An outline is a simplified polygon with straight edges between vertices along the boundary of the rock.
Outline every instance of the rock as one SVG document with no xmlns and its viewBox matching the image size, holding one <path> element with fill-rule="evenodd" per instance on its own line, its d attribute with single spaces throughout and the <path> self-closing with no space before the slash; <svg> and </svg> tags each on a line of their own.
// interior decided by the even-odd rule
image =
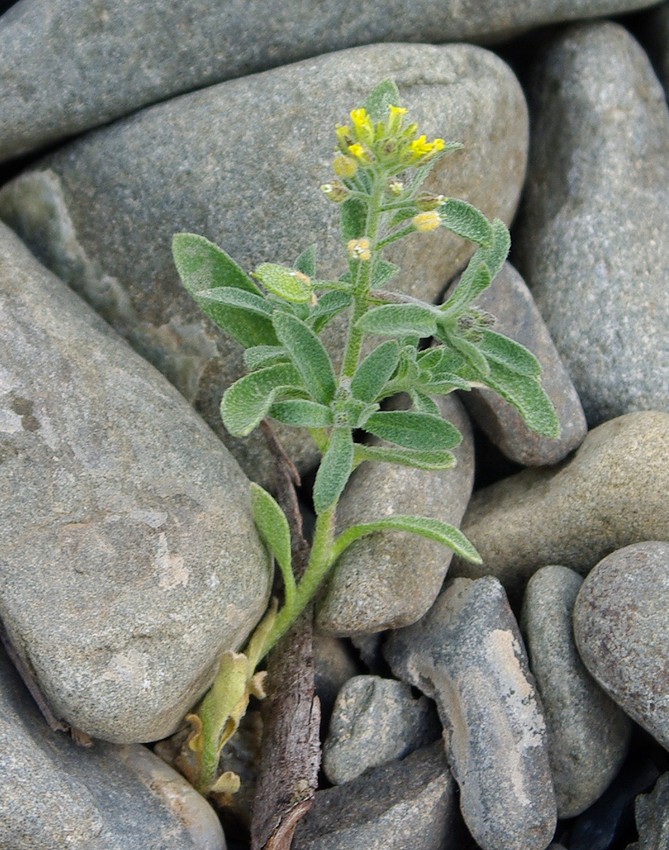
<svg viewBox="0 0 669 850">
<path fill-rule="evenodd" d="M 409 753 L 438 739 L 441 734 L 441 727 L 434 711 L 434 706 L 423 696 L 415 699 L 408 684 L 394 680 L 368 675 L 360 675 L 350 679 L 341 689 L 336 700 L 328 734 L 323 746 L 323 769 L 328 779 L 334 784 L 342 784 L 351 781 L 368 769 L 404 757 Z"/>
<path fill-rule="evenodd" d="M 362 672 L 362 665 L 356 657 L 354 650 L 343 640 L 316 632 L 313 636 L 315 690 L 320 702 L 322 728 L 328 723 L 337 695 L 346 682 Z"/>
<path fill-rule="evenodd" d="M 658 780 L 652 792 L 637 797 L 635 808 L 636 823 L 639 834 L 639 841 L 628 846 L 627 850 L 662 850 L 669 845 L 669 773 L 665 773 Z"/>
<path fill-rule="evenodd" d="M 669 519 L 665 496 L 669 489 L 669 412 L 638 412 L 619 417 L 592 430 L 574 456 L 554 468 L 526 470 L 481 490 L 474 495 L 463 520 L 462 529 L 484 559 L 481 567 L 456 559 L 450 574 L 472 576 L 495 574 L 513 596 L 519 596 L 528 577 L 540 567 L 549 564 L 560 564 L 584 574 L 608 553 L 631 543 L 651 539 L 669 539 Z"/>
<path fill-rule="evenodd" d="M 663 91 L 644 52 L 626 30 L 612 22 L 579 25 L 559 37 L 535 71 L 536 89 L 532 154 L 523 219 L 515 241 L 517 261 L 578 391 L 590 427 L 631 411 L 654 409 L 669 411 L 669 384 L 658 376 L 669 374 L 669 291 L 665 284 L 669 266 L 669 113 Z"/>
<path fill-rule="evenodd" d="M 520 634 L 502 587 L 494 577 L 477 580 L 452 579 L 427 615 L 413 626 L 393 632 L 385 646 L 386 655 L 394 674 L 435 699 L 444 729 L 448 762 L 460 789 L 460 809 L 471 834 L 483 850 L 544 850 L 553 838 L 556 822 L 556 805 L 549 765 L 545 723 Z"/>
<path fill-rule="evenodd" d="M 133 351 L 68 288 L 43 268 L 8 229 L 0 225 L 0 290 L 3 294 L 0 336 L 0 615 L 16 649 L 33 670 L 54 714 L 93 736 L 120 743 L 154 740 L 169 735 L 212 680 L 222 650 L 239 647 L 265 609 L 270 579 L 267 556 L 252 523 L 246 477 L 213 434 L 165 379 Z"/>
<path fill-rule="evenodd" d="M 224 7 L 213 0 L 197 0 L 176 4 L 162 0 L 140 5 L 110 0 L 102 7 L 66 0 L 44 7 L 44 2 L 22 0 L 0 20 L 0 110 L 5 118 L 0 136 L 0 159 L 4 159 L 94 127 L 174 95 L 311 56 L 376 41 L 445 42 L 451 40 L 492 40 L 541 24 L 587 16 L 603 15 L 652 5 L 646 0 L 563 0 L 548 7 L 538 0 L 513 7 L 492 0 L 472 7 L 437 8 L 427 0 L 417 0 L 410 9 L 400 0 L 356 10 L 355 14 L 341 2 L 324 8 L 317 0 L 266 0 L 262 2 L 227 2 Z"/>
<path fill-rule="evenodd" d="M 314 804 L 296 830 L 291 850 L 349 850 L 354 847 L 375 850 L 454 850 L 459 847 L 457 831 L 458 819 L 455 785 L 446 765 L 441 743 L 417 751 L 401 761 L 396 761 L 370 771 L 352 782 L 316 792 Z"/>
<path fill-rule="evenodd" d="M 560 566 L 546 566 L 535 573 L 528 583 L 523 605 L 521 624 L 525 638 L 530 664 L 542 702 L 547 729 L 549 757 L 560 818 L 571 818 L 581 813 L 599 798 L 619 771 L 627 751 L 631 729 L 629 718 L 606 695 L 591 678 L 580 659 L 573 639 L 572 614 L 575 600 L 583 580 L 576 572 Z"/>
<path fill-rule="evenodd" d="M 669 94 L 669 6 L 665 1 L 651 10 L 648 14 L 643 16 L 641 31 L 644 45 L 648 45 L 650 54 L 665 89 L 665 93 Z"/>
<path fill-rule="evenodd" d="M 493 315 L 497 319 L 494 330 L 512 338 L 531 350 L 543 367 L 542 385 L 553 403 L 560 423 L 561 433 L 559 439 L 548 439 L 537 434 L 528 428 L 515 408 L 491 390 L 479 387 L 459 395 L 467 410 L 491 441 L 511 460 L 525 466 L 542 466 L 557 463 L 582 443 L 587 431 L 585 417 L 578 396 L 557 352 L 542 318 L 524 281 L 510 264 L 506 263 L 489 288 L 478 297 L 476 304 Z"/>
<path fill-rule="evenodd" d="M 218 818 L 203 798 L 179 775 L 141 745 L 121 746 L 98 742 L 90 749 L 79 748 L 68 736 L 49 730 L 4 651 L 0 648 L 0 774 L 3 788 L 0 797 L 0 846 L 13 850 L 126 850 L 225 850 L 225 842 Z"/>
<path fill-rule="evenodd" d="M 452 557 L 452 552 L 440 544 L 405 532 L 380 532 L 360 539 L 351 545 L 340 558 L 317 610 L 316 624 L 321 631 L 344 636 L 377 632 L 410 624 L 417 620 L 430 608 L 441 588 Z M 459 526 L 470 495 L 473 481 L 473 442 L 467 417 L 456 398 L 448 397 L 440 400 L 443 415 L 461 431 L 464 440 L 455 451 L 458 461 L 454 470 L 428 471 L 380 463 L 364 464 L 354 473 L 341 499 L 337 514 L 338 532 L 351 525 L 393 515 L 409 514 L 432 517 Z"/>
<path fill-rule="evenodd" d="M 669 693 L 666 686 L 669 663 L 669 542 L 648 541 L 625 547 L 604 558 L 587 577 L 578 595 L 574 609 L 574 633 L 579 652 L 585 665 L 600 685 L 623 709 L 665 747 L 669 749 Z"/>
<path fill-rule="evenodd" d="M 319 275 L 342 272 L 344 260 L 336 233 L 338 208 L 325 200 L 318 187 L 330 177 L 335 128 L 381 79 L 394 76 L 406 105 L 427 134 L 458 139 L 466 148 L 444 159 L 431 176 L 432 187 L 472 202 L 487 214 L 509 221 L 515 212 L 525 170 L 527 147 L 527 114 L 523 92 L 509 67 L 492 53 L 474 46 L 378 45 L 335 53 L 205 89 L 152 107 L 67 145 L 3 188 L 0 194 L 0 216 L 19 232 L 43 262 L 88 299 L 116 329 L 171 380 L 231 447 L 247 475 L 264 482 L 270 481 L 272 463 L 260 434 L 245 441 L 228 439 L 219 418 L 221 391 L 242 372 L 241 348 L 213 326 L 181 287 L 171 257 L 171 240 L 176 231 L 196 231 L 220 245 L 246 269 L 265 261 L 292 264 L 301 251 L 315 243 L 319 247 Z M 397 285 L 431 301 L 471 255 L 470 244 L 445 231 L 408 240 L 387 255 L 405 267 Z M 304 470 L 318 458 L 312 442 L 285 429 L 288 451 Z M 331 351 L 342 351 L 343 338 L 332 330 Z"/>
</svg>

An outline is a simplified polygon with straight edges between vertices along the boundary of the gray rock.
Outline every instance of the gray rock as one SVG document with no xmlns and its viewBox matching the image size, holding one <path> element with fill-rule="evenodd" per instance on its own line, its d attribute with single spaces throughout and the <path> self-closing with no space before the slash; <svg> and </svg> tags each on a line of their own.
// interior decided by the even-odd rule
<svg viewBox="0 0 669 850">
<path fill-rule="evenodd" d="M 32 668 L 55 714 L 91 735 L 120 743 L 154 740 L 169 735 L 212 680 L 222 650 L 239 647 L 265 608 L 270 577 L 268 559 L 252 523 L 246 477 L 212 432 L 165 379 L 131 349 L 65 285 L 42 267 L 12 232 L 0 224 L 0 289 L 2 296 L 0 346 L 0 615 L 18 651 Z"/>
<path fill-rule="evenodd" d="M 99 125 L 176 94 L 315 55 L 377 41 L 443 42 L 451 40 L 492 40 L 540 24 L 613 13 L 652 5 L 648 0 L 561 0 L 548 7 L 539 0 L 517 4 L 515 8 L 491 0 L 472 6 L 440 6 L 425 0 L 417 0 L 409 7 L 400 0 L 351 9 L 345 2 L 324 6 L 317 0 L 251 0 L 230 0 L 223 5 L 213 0 L 191 0 L 176 4 L 165 0 L 128 4 L 120 0 L 108 0 L 103 8 L 73 0 L 60 0 L 45 7 L 44 0 L 22 0 L 0 20 L 0 112 L 4 118 L 0 138 L 0 160 Z"/>
<path fill-rule="evenodd" d="M 578 595 L 574 609 L 574 633 L 578 650 L 585 665 L 603 689 L 635 720 L 655 737 L 664 747 L 669 749 L 669 692 L 666 685 L 669 666 L 669 542 L 649 541 L 624 547 L 603 559 L 588 575 Z"/>
<path fill-rule="evenodd" d="M 586 435 L 587 427 L 580 400 L 555 348 L 542 317 L 524 281 L 510 264 L 506 263 L 490 287 L 480 295 L 476 304 L 496 317 L 495 330 L 512 338 L 532 351 L 542 365 L 542 385 L 553 403 L 560 423 L 561 433 L 559 439 L 547 439 L 528 429 L 516 409 L 491 390 L 482 388 L 459 394 L 461 399 L 470 414 L 492 442 L 510 459 L 525 466 L 542 466 L 557 463 L 580 444 Z"/>
<path fill-rule="evenodd" d="M 626 755 L 631 731 L 630 720 L 613 701 L 598 687 L 581 662 L 573 638 L 572 615 L 575 600 L 583 580 L 576 572 L 560 566 L 546 566 L 535 573 L 528 584 L 524 599 L 521 623 L 527 647 L 530 665 L 544 709 L 548 739 L 549 757 L 560 818 L 571 818 L 582 812 L 601 796 L 618 772 Z"/>
<path fill-rule="evenodd" d="M 432 703 L 423 696 L 415 699 L 408 684 L 394 680 L 368 675 L 352 677 L 342 688 L 336 699 L 328 734 L 323 746 L 323 769 L 328 779 L 334 784 L 342 784 L 356 778 L 369 768 L 379 766 L 394 759 L 399 759 L 439 738 L 441 734 L 441 728 Z"/>
<path fill-rule="evenodd" d="M 501 585 L 492 576 L 475 581 L 460 579 L 451 580 L 428 614 L 415 625 L 393 632 L 386 645 L 386 656 L 395 674 L 435 699 L 445 731 L 447 758 L 460 789 L 461 811 L 471 834 L 483 850 L 543 850 L 550 843 L 556 824 L 556 805 L 549 765 L 545 722 L 517 625 Z"/>
<path fill-rule="evenodd" d="M 640 795 L 636 798 L 635 807 L 635 816 L 636 824 L 639 835 L 639 841 L 628 846 L 627 850 L 664 850 L 669 844 L 669 773 L 665 773 L 658 780 L 650 793 Z"/>
<path fill-rule="evenodd" d="M 532 151 L 523 221 L 514 244 L 519 265 L 575 385 L 591 426 L 632 411 L 652 409 L 669 410 L 669 383 L 661 378 L 669 373 L 669 291 L 665 284 L 669 266 L 669 113 L 663 91 L 644 52 L 626 30 L 610 22 L 577 26 L 560 37 L 534 73 L 537 89 Z"/>
<path fill-rule="evenodd" d="M 445 761 L 441 743 L 417 751 L 406 758 L 377 768 L 349 783 L 317 792 L 314 804 L 296 830 L 291 850 L 349 850 L 354 847 L 369 850 L 455 850 L 460 846 L 456 829 L 458 822 L 455 786 Z"/>
<path fill-rule="evenodd" d="M 631 543 L 649 539 L 669 539 L 669 514 L 666 507 L 666 494 L 669 490 L 669 413 L 648 411 L 628 414 L 593 429 L 573 457 L 553 468 L 525 470 L 477 492 L 471 500 L 461 528 L 482 556 L 483 566 L 475 566 L 456 559 L 450 573 L 472 577 L 495 574 L 513 596 L 519 596 L 528 577 L 540 567 L 549 564 L 560 564 L 584 574 L 608 553 Z"/>
<path fill-rule="evenodd" d="M 80 748 L 67 736 L 49 730 L 4 652 L 0 647 L 0 776 L 3 782 L 0 797 L 0 846 L 9 850 L 138 850 L 225 850 L 225 842 L 218 817 L 203 798 L 179 775 L 141 745 L 121 746 L 98 742 L 90 749 Z"/>
<path fill-rule="evenodd" d="M 338 693 L 348 680 L 361 673 L 363 668 L 354 651 L 346 641 L 327 635 L 315 632 L 313 636 L 314 668 L 315 690 L 320 702 L 321 718 L 321 726 L 328 722 Z"/>
<path fill-rule="evenodd" d="M 247 474 L 264 482 L 270 479 L 272 464 L 261 437 L 230 441 L 220 424 L 219 405 L 223 388 L 242 373 L 241 348 L 213 326 L 181 288 L 171 257 L 170 242 L 175 231 L 195 231 L 223 246 L 245 269 L 265 261 L 292 264 L 299 253 L 315 242 L 321 258 L 319 275 L 340 273 L 345 262 L 336 233 L 338 211 L 317 188 L 330 177 L 335 123 L 342 122 L 380 80 L 393 76 L 412 115 L 428 135 L 460 140 L 466 148 L 443 160 L 431 177 L 432 187 L 470 201 L 490 215 L 509 221 L 514 214 L 524 176 L 527 150 L 527 117 L 524 96 L 509 67 L 490 52 L 472 46 L 380 45 L 350 50 L 225 83 L 160 104 L 66 146 L 5 187 L 0 195 L 0 215 L 19 232 L 44 263 L 86 297 L 142 354 L 164 372 L 230 446 Z M 405 270 L 397 284 L 414 295 L 432 300 L 469 257 L 471 245 L 444 230 L 406 240 L 392 255 Z M 316 460 L 317 451 L 309 439 L 288 433 L 290 454 L 305 468 Z M 332 352 L 342 351 L 343 336 L 332 331 Z M 363 26 L 356 7 L 356 27 Z"/>
<path fill-rule="evenodd" d="M 452 551 L 439 544 L 407 532 L 381 532 L 359 539 L 344 552 L 335 568 L 317 612 L 316 622 L 321 631 L 342 635 L 376 632 L 407 625 L 416 621 L 430 608 L 440 590 L 452 558 Z M 355 524 L 393 515 L 409 514 L 436 518 L 458 526 L 468 502 L 473 482 L 473 444 L 468 419 L 457 399 L 448 397 L 440 400 L 443 415 L 461 431 L 464 440 L 455 451 L 459 463 L 453 470 L 427 471 L 381 463 L 364 464 L 354 473 L 341 499 L 337 517 L 338 531 Z"/>
</svg>

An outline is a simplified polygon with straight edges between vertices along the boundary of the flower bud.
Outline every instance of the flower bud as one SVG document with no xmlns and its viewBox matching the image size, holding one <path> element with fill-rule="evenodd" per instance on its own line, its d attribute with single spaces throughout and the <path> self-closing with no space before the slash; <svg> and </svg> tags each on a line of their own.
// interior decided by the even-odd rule
<svg viewBox="0 0 669 850">
<path fill-rule="evenodd" d="M 321 185 L 321 190 L 329 200 L 335 203 L 341 203 L 349 196 L 350 192 L 339 180 L 334 180 L 334 181 Z"/>
<path fill-rule="evenodd" d="M 421 211 L 429 211 L 434 210 L 442 204 L 443 204 L 446 199 L 444 195 L 440 194 L 439 195 L 427 192 L 420 192 L 415 201 L 416 207 Z"/>
<path fill-rule="evenodd" d="M 357 143 L 348 146 L 348 153 L 360 163 L 365 164 L 369 164 L 371 161 L 371 156 L 368 150 L 359 143 Z"/>
<path fill-rule="evenodd" d="M 346 179 L 354 176 L 358 168 L 357 162 L 350 156 L 340 154 L 335 157 L 333 164 L 333 170 L 337 176 Z"/>
<path fill-rule="evenodd" d="M 347 249 L 350 259 L 366 262 L 371 259 L 370 243 L 368 238 L 361 238 L 359 239 L 352 239 L 347 244 Z"/>
<path fill-rule="evenodd" d="M 412 218 L 412 223 L 416 231 L 421 232 L 429 232 L 438 228 L 441 224 L 441 219 L 436 210 L 433 210 L 419 213 Z"/>
<path fill-rule="evenodd" d="M 405 186 L 403 182 L 397 178 L 391 178 L 388 182 L 387 186 L 388 192 L 392 195 L 397 196 L 401 195 L 405 188 Z"/>
</svg>

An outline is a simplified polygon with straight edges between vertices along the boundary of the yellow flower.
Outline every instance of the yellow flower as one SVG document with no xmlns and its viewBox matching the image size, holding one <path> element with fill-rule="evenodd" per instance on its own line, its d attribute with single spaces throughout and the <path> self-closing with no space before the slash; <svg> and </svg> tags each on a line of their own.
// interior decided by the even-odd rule
<svg viewBox="0 0 669 850">
<path fill-rule="evenodd" d="M 389 134 L 394 135 L 401 129 L 403 117 L 402 116 L 407 112 L 406 108 L 389 105 L 389 117 L 387 123 L 387 129 Z"/>
<path fill-rule="evenodd" d="M 349 154 L 357 159 L 360 163 L 365 164 L 369 164 L 370 158 L 368 151 L 359 143 L 354 143 L 356 144 L 349 145 L 348 150 Z"/>
<path fill-rule="evenodd" d="M 350 125 L 337 125 L 335 132 L 337 139 L 337 146 L 342 153 L 346 153 L 349 145 L 353 142 Z"/>
<path fill-rule="evenodd" d="M 350 156 L 345 156 L 340 154 L 335 157 L 333 164 L 333 170 L 337 176 L 345 179 L 353 177 L 358 169 L 358 165 L 354 159 Z"/>
<path fill-rule="evenodd" d="M 429 157 L 435 153 L 441 151 L 444 147 L 445 143 L 443 139 L 438 138 L 431 142 L 428 142 L 424 134 L 410 142 L 410 149 L 412 153 L 414 161 L 417 161 Z"/>
<path fill-rule="evenodd" d="M 347 244 L 347 249 L 349 256 L 351 259 L 365 262 L 371 259 L 370 243 L 368 238 L 362 238 L 358 239 L 352 239 Z"/>
<path fill-rule="evenodd" d="M 374 131 L 371 119 L 364 108 L 354 109 L 350 114 L 351 119 L 354 129 L 354 134 L 359 141 L 367 145 L 371 145 L 374 139 Z"/>
<path fill-rule="evenodd" d="M 416 231 L 421 232 L 429 232 L 438 228 L 441 224 L 441 218 L 435 209 L 431 211 L 422 212 L 412 217 L 412 223 Z"/>
</svg>

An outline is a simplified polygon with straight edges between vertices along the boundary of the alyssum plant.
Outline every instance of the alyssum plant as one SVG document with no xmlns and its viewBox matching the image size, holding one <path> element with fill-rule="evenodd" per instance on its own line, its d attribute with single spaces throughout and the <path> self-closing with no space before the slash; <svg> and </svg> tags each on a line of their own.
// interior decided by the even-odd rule
<svg viewBox="0 0 669 850">
<path fill-rule="evenodd" d="M 540 365 L 528 350 L 492 329 L 494 319 L 474 302 L 499 271 L 509 252 L 509 232 L 500 220 L 491 221 L 465 201 L 421 191 L 421 186 L 437 160 L 462 146 L 419 135 L 416 124 L 407 123 L 395 83 L 386 80 L 372 91 L 363 107 L 352 110 L 349 123 L 336 127 L 335 177 L 320 188 L 328 199 L 340 206 L 341 237 L 349 268 L 336 281 L 317 278 L 314 248 L 302 252 L 291 268 L 264 262 L 249 276 L 225 252 L 199 235 L 176 234 L 172 253 L 183 284 L 209 317 L 242 345 L 248 373 L 225 391 L 221 405 L 222 420 L 231 435 L 246 437 L 265 417 L 307 430 L 322 456 L 312 493 L 316 519 L 307 567 L 298 581 L 292 569 L 289 522 L 274 498 L 257 484 L 251 484 L 251 503 L 257 530 L 281 571 L 284 592 L 281 607 L 274 602 L 241 653 L 225 652 L 215 682 L 190 719 L 193 729 L 189 742 L 197 762 L 196 786 L 204 793 L 234 791 L 239 779 L 232 773 L 219 774 L 220 749 L 234 733 L 252 695 L 263 696 L 263 675 L 257 671 L 259 663 L 295 622 L 342 553 L 359 537 L 383 530 L 401 530 L 439 541 L 467 560 L 480 561 L 477 552 L 457 528 L 434 519 L 411 516 L 384 517 L 334 533 L 337 505 L 351 473 L 362 463 L 385 462 L 432 470 L 453 467 L 461 433 L 441 416 L 433 397 L 477 386 L 490 387 L 519 410 L 530 429 L 554 438 L 559 430 L 554 410 L 540 384 Z M 442 226 L 478 246 L 454 291 L 445 303 L 438 307 L 384 287 L 400 269 L 382 257 L 386 247 L 412 234 L 424 235 Z M 348 317 L 348 332 L 340 368 L 336 369 L 319 336 L 327 324 L 342 312 Z M 383 410 L 384 399 L 405 392 L 412 402 L 409 410 Z M 370 445 L 354 440 L 354 431 L 379 438 Z M 379 342 L 364 357 L 367 336 Z M 434 339 L 431 347 L 418 347 L 427 337 Z"/>
</svg>

